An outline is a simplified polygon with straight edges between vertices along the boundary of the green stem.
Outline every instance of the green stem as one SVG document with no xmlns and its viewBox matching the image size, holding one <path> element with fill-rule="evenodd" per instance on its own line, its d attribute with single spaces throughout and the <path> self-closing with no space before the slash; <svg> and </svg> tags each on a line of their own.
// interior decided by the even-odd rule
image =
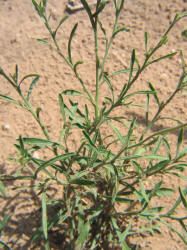
<svg viewBox="0 0 187 250">
<path fill-rule="evenodd" d="M 115 31 L 116 31 L 117 26 L 119 17 L 119 16 L 120 15 L 116 16 L 114 25 L 112 33 L 110 40 L 107 45 L 106 48 L 105 53 L 101 67 L 99 79 L 99 81 L 102 77 L 102 73 L 103 75 L 104 68 L 108 55 L 109 51 L 113 41 L 114 37 L 114 35 L 113 37 Z"/>
<path fill-rule="evenodd" d="M 158 110 L 152 120 L 149 124 L 145 129 L 140 138 L 140 140 L 142 140 L 144 136 L 151 128 L 158 119 L 160 114 L 163 110 L 171 101 L 175 96 L 181 89 L 181 84 L 185 75 L 186 74 L 182 73 L 181 77 L 180 77 L 178 85 L 174 92 L 170 95 L 166 102 L 161 104 L 158 109 Z"/>
<path fill-rule="evenodd" d="M 110 161 L 105 163 L 106 165 L 110 165 L 115 163 L 115 162 L 121 155 L 124 151 L 134 148 L 138 148 L 136 147 L 143 145 L 144 143 L 152 138 L 161 134 L 166 134 L 170 132 L 172 132 L 176 130 L 178 130 L 182 128 L 187 127 L 187 123 L 184 123 L 184 124 L 174 127 L 161 130 L 152 134 L 143 140 L 142 140 L 137 143 L 130 146 L 122 147 L 121 149 L 115 157 Z M 96 167 L 96 170 L 104 165 L 102 162 L 101 164 Z"/>
<path fill-rule="evenodd" d="M 41 121 L 38 117 L 35 111 L 33 110 L 28 101 L 23 95 L 22 93 L 18 91 L 19 94 L 23 100 L 25 104 L 25 108 L 31 113 L 41 128 L 45 136 L 49 141 L 50 139 L 50 137 L 45 127 Z"/>
<path fill-rule="evenodd" d="M 95 110 L 95 117 L 97 122 L 99 110 L 99 65 L 98 48 L 98 37 L 97 22 L 97 18 L 96 16 L 95 23 L 94 35 L 95 45 L 95 57 L 96 63 L 95 61 L 96 65 L 96 86 L 95 103 L 96 103 Z"/>
<path fill-rule="evenodd" d="M 57 42 L 52 30 L 46 18 L 47 17 L 44 17 L 45 21 L 44 23 L 50 34 L 56 47 L 56 50 L 58 54 L 62 57 L 67 64 L 73 71 L 77 79 L 78 79 L 87 95 L 88 95 L 90 101 L 93 105 L 95 108 L 95 103 L 93 98 L 91 94 L 87 88 L 86 87 L 84 83 L 79 74 L 75 71 L 74 66 L 69 60 L 61 51 L 60 47 Z"/>
</svg>

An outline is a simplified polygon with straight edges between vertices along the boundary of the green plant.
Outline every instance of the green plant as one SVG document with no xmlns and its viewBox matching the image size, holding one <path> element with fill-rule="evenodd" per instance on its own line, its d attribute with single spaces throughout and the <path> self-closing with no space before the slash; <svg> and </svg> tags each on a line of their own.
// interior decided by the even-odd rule
<svg viewBox="0 0 187 250">
<path fill-rule="evenodd" d="M 34 7 L 50 34 L 53 41 L 53 46 L 44 39 L 37 39 L 41 42 L 53 48 L 71 69 L 77 80 L 82 86 L 83 92 L 73 89 L 63 90 L 59 95 L 59 104 L 63 122 L 61 133 L 57 142 L 52 141 L 46 127 L 40 119 L 40 107 L 35 109 L 31 106 L 30 101 L 33 88 L 39 79 L 39 75 L 35 74 L 26 75 L 20 81 L 18 75 L 18 68 L 16 64 L 15 73 L 9 77 L 1 67 L 0 73 L 16 91 L 23 101 L 18 101 L 7 96 L 1 94 L 0 97 L 16 104 L 30 112 L 42 130 L 45 138 L 24 138 L 20 135 L 15 145 L 19 153 L 17 161 L 22 164 L 22 168 L 12 179 L 21 179 L 38 180 L 40 172 L 45 172 L 44 179 L 35 185 L 41 195 L 42 211 L 42 227 L 38 229 L 31 239 L 35 240 L 43 237 L 46 249 L 50 249 L 49 233 L 55 228 L 61 233 L 65 243 L 64 249 L 108 249 L 115 246 L 130 250 L 127 241 L 128 236 L 144 231 L 152 233 L 159 230 L 159 223 L 166 224 L 179 235 L 182 240 L 187 243 L 186 237 L 187 231 L 185 221 L 187 217 L 178 217 L 174 215 L 176 209 L 181 202 L 187 209 L 187 202 L 185 197 L 187 193 L 187 188 L 183 190 L 179 187 L 179 198 L 169 211 L 164 211 L 164 207 L 159 206 L 154 207 L 151 202 L 154 198 L 172 194 L 174 190 L 163 186 L 163 181 L 155 181 L 149 189 L 145 187 L 145 182 L 151 177 L 157 179 L 158 174 L 162 176 L 172 174 L 181 177 L 180 172 L 184 171 L 187 165 L 185 158 L 187 154 L 187 148 L 181 149 L 182 145 L 184 130 L 187 124 L 171 118 L 166 117 L 177 122 L 177 126 L 160 130 L 151 134 L 150 129 L 161 119 L 165 119 L 160 114 L 173 99 L 177 93 L 185 89 L 187 85 L 187 76 L 182 51 L 180 53 L 182 71 L 177 86 L 167 100 L 162 102 L 154 86 L 150 82 L 148 91 L 131 92 L 133 85 L 140 75 L 147 67 L 164 59 L 174 56 L 176 52 L 165 55 L 153 60 L 153 56 L 168 40 L 167 34 L 179 20 L 187 16 L 186 12 L 181 15 L 177 14 L 167 30 L 153 49 L 148 47 L 148 33 L 145 31 L 145 58 L 142 66 L 139 62 L 134 49 L 132 50 L 129 70 L 125 69 L 115 72 L 111 75 L 105 74 L 105 66 L 109 51 L 114 39 L 119 32 L 130 31 L 125 27 L 119 27 L 118 22 L 125 0 L 114 1 L 115 20 L 111 36 L 109 39 L 100 19 L 100 14 L 105 7 L 106 0 L 98 0 L 94 11 L 91 10 L 87 1 L 81 0 L 88 15 L 92 28 L 94 36 L 96 77 L 95 78 L 95 96 L 91 93 L 83 79 L 79 74 L 79 68 L 83 61 L 74 62 L 72 57 L 71 44 L 78 25 L 77 22 L 71 31 L 68 43 L 68 52 L 66 56 L 56 40 L 58 30 L 68 17 L 66 16 L 61 19 L 55 30 L 51 28 L 46 8 L 47 1 L 43 0 L 39 4 L 34 0 L 32 0 Z M 132 97 L 140 94 L 146 96 L 145 114 L 145 129 L 139 136 L 135 135 L 137 124 L 136 117 L 129 121 L 128 117 L 115 117 L 112 112 L 117 108 L 129 108 L 136 104 L 128 100 Z M 112 80 L 114 76 L 119 74 L 128 74 L 128 80 L 123 86 L 118 96 L 114 93 Z M 69 135 L 74 132 L 74 128 L 79 129 L 82 136 L 77 150 L 73 152 L 69 145 Z M 176 154 L 172 155 L 167 135 L 176 130 L 180 130 L 176 147 Z M 102 31 L 105 37 L 106 48 L 103 59 L 99 56 L 98 39 L 98 28 Z M 137 217 L 150 221 L 150 228 L 144 228 L 132 229 L 133 219 Z M 50 150 L 55 156 L 47 160 L 35 158 L 33 152 L 42 149 Z M 48 187 L 56 184 L 62 188 L 62 199 L 48 196 Z M 99 88 L 105 82 L 111 93 L 111 97 L 107 96 L 101 101 Z M 152 119 L 149 118 L 149 109 L 150 97 L 156 102 L 158 109 Z M 33 79 L 26 96 L 21 89 L 24 80 L 29 78 Z M 185 236 L 172 225 L 165 220 L 176 220 L 184 230 Z M 85 107 L 81 109 L 74 98 L 85 98 Z M 112 131 L 110 135 L 104 137 L 102 131 L 104 125 L 108 126 Z M 51 205 L 55 211 L 52 218 L 48 218 L 47 209 Z M 122 212 L 116 208 L 116 204 L 127 204 Z M 123 126 L 123 133 L 115 126 L 116 121 Z M 26 176 L 21 172 L 27 168 L 32 173 Z M 164 146 L 166 154 L 159 152 Z M 1 180 L 5 181 L 8 177 L 2 175 Z M 65 101 L 65 96 L 69 97 L 69 103 Z M 93 106 L 94 116 L 90 111 Z M 113 149 L 117 146 L 117 152 Z"/>
<path fill-rule="evenodd" d="M 1 239 L 1 235 L 5 226 L 7 223 L 7 222 L 11 215 L 10 214 L 6 214 L 3 219 L 4 220 L 0 221 L 0 237 Z M 5 198 L 6 196 L 6 191 L 4 186 L 1 180 L 0 182 L 0 191 Z M 5 242 L 0 239 L 0 247 L 2 247 L 2 249 L 10 249 Z"/>
</svg>

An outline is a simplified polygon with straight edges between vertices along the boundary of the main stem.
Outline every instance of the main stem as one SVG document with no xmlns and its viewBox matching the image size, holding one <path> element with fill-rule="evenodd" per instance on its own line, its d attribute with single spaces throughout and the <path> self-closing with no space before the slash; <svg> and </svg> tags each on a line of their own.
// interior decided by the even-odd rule
<svg viewBox="0 0 187 250">
<path fill-rule="evenodd" d="M 99 113 L 99 66 L 98 49 L 98 39 L 97 22 L 97 18 L 96 16 L 95 23 L 94 37 L 95 43 L 95 57 L 96 63 L 95 61 L 96 65 L 96 87 L 95 102 L 96 106 L 95 104 L 95 115 L 96 121 L 97 121 Z"/>
</svg>

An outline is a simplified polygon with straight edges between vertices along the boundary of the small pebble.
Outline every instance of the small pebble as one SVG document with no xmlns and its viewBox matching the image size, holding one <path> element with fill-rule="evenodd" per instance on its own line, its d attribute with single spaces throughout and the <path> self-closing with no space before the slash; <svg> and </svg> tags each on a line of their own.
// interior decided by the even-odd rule
<svg viewBox="0 0 187 250">
<path fill-rule="evenodd" d="M 3 132 L 4 131 L 8 131 L 10 127 L 8 124 L 3 124 L 2 127 Z"/>
<path fill-rule="evenodd" d="M 32 154 L 33 157 L 35 158 L 39 158 L 39 156 L 38 152 L 34 151 Z"/>
</svg>

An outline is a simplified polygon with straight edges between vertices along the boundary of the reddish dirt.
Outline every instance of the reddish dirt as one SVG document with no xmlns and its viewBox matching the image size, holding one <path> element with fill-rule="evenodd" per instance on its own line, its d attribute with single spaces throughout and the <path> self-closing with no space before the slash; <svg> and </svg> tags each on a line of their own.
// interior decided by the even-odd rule
<svg viewBox="0 0 187 250">
<path fill-rule="evenodd" d="M 0 66 L 7 72 L 14 73 L 15 63 L 19 66 L 20 78 L 27 74 L 36 73 L 42 76 L 32 94 L 32 104 L 35 109 L 39 105 L 42 109 L 41 116 L 42 120 L 46 125 L 53 140 L 57 140 L 62 123 L 59 111 L 58 94 L 65 89 L 75 88 L 78 90 L 82 90 L 72 73 L 57 54 L 46 46 L 37 42 L 36 38 L 50 37 L 42 22 L 37 15 L 30 1 L 15 0 L 0 0 Z M 168 1 L 158 0 L 153 1 L 145 0 L 129 0 L 125 5 L 119 23 L 131 28 L 131 32 L 120 33 L 116 38 L 110 52 L 105 70 L 110 74 L 115 70 L 130 66 L 130 59 L 132 48 L 136 49 L 137 56 L 141 63 L 144 57 L 144 32 L 147 31 L 149 35 L 149 46 L 155 45 L 173 19 L 176 12 L 181 13 L 187 10 L 186 0 L 172 0 Z M 0 214 L 13 213 L 1 237 L 13 250 L 28 249 L 44 249 L 41 247 L 31 245 L 29 238 L 40 222 L 39 210 L 40 206 L 40 201 L 33 190 L 13 190 L 12 187 L 23 185 L 25 182 L 6 182 L 7 198 L 0 197 Z M 44 137 L 31 115 L 15 105 L 0 99 L 0 174 L 12 174 L 20 167 L 7 159 L 16 155 L 16 150 L 13 145 L 20 134 L 24 137 Z M 58 35 L 58 39 L 61 46 L 67 52 L 67 40 L 74 23 L 79 21 L 79 26 L 73 42 L 73 55 L 74 61 L 83 59 L 84 63 L 80 68 L 80 73 L 85 80 L 90 91 L 94 92 L 94 70 L 93 37 L 86 13 L 82 10 L 70 15 Z M 152 66 L 143 73 L 135 84 L 133 90 L 147 89 L 149 81 L 155 86 L 162 100 L 166 99 L 175 87 L 180 76 L 181 70 L 179 57 L 175 56 Z M 187 249 L 187 247 L 176 234 L 164 226 L 162 234 L 156 233 L 153 238 L 149 235 L 141 235 L 133 237 L 130 242 L 137 243 L 143 249 L 164 250 Z M 176 51 L 183 50 L 185 63 L 187 59 L 187 40 L 181 36 L 181 32 L 186 26 L 186 19 L 182 19 L 169 34 L 169 42 L 158 52 L 157 56 Z M 179 93 L 164 112 L 164 116 L 171 116 L 182 121 L 187 122 L 186 116 L 187 102 L 186 96 Z M 48 0 L 48 13 L 51 13 L 51 24 L 54 28 L 65 11 L 66 1 Z M 114 18 L 112 3 L 108 3 L 101 17 L 105 28 L 110 34 Z M 125 111 L 119 110 L 119 114 L 123 114 L 130 118 L 137 116 L 140 126 L 144 126 L 144 113 L 140 107 Z M 0 93 L 17 99 L 17 95 L 10 85 L 1 77 Z M 163 178 L 165 186 L 175 188 L 179 186 L 185 187 L 185 182 L 172 176 Z M 169 209 L 179 196 L 177 191 L 175 195 L 161 201 L 156 201 L 157 206 L 161 202 Z M 177 124 L 167 119 L 155 126 L 153 132 L 159 128 L 166 128 Z M 116 77 L 114 90 L 118 93 L 125 80 L 120 77 Z M 174 152 L 177 139 L 177 133 L 173 133 L 169 139 Z M 76 134 L 72 140 L 72 147 L 75 148 L 81 138 Z M 104 43 L 101 37 L 99 44 L 102 56 L 104 48 Z M 142 97 L 135 100 L 137 104 L 144 104 L 146 100 Z M 154 114 L 156 110 L 156 105 L 152 104 L 150 114 Z M 179 214 L 185 215 L 186 211 L 180 206 Z M 184 136 L 187 145 L 187 135 L 186 130 Z M 29 86 L 23 86 L 24 90 Z M 56 193 L 55 187 L 52 192 Z"/>
</svg>

